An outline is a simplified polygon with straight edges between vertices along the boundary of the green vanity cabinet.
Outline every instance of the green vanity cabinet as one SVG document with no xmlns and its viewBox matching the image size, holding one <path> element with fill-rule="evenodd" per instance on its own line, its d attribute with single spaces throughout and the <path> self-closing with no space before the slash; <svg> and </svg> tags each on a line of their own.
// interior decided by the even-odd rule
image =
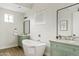
<svg viewBox="0 0 79 59">
<path fill-rule="evenodd" d="M 18 46 L 22 47 L 22 40 L 29 39 L 30 39 L 30 36 L 24 35 L 19 35 L 18 38 Z"/>
<path fill-rule="evenodd" d="M 51 52 L 50 50 L 51 56 L 79 56 L 79 46 L 69 44 L 65 43 L 58 42 L 52 41 L 50 43 Z"/>
</svg>

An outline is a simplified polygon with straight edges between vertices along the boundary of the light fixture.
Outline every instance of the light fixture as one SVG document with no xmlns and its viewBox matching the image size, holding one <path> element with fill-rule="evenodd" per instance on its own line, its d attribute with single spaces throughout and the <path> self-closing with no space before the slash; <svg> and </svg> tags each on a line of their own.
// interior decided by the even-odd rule
<svg viewBox="0 0 79 59">
<path fill-rule="evenodd" d="M 20 6 L 17 8 L 22 8 Z"/>
</svg>

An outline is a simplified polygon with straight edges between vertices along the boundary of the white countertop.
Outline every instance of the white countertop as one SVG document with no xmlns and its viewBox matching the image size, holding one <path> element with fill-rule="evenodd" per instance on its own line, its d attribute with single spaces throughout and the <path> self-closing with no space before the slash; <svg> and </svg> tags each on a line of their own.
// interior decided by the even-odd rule
<svg viewBox="0 0 79 59">
<path fill-rule="evenodd" d="M 79 46 L 79 41 L 73 40 L 60 40 L 54 39 L 56 40 L 50 40 L 50 42 L 55 41 L 53 42 L 57 42 L 69 44 Z"/>
<path fill-rule="evenodd" d="M 23 34 L 21 35 L 17 35 L 20 36 L 30 36 L 30 34 L 25 35 Z"/>
</svg>

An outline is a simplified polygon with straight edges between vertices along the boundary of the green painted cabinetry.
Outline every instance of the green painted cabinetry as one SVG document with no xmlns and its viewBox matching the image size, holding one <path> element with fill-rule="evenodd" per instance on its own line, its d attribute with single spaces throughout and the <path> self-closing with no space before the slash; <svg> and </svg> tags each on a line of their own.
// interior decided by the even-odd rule
<svg viewBox="0 0 79 59">
<path fill-rule="evenodd" d="M 50 43 L 51 52 L 50 50 L 51 56 L 79 56 L 79 46 L 69 44 L 63 43 L 52 41 Z"/>
<path fill-rule="evenodd" d="M 22 46 L 22 40 L 29 39 L 30 39 L 30 36 L 24 35 L 19 35 L 18 38 L 18 44 L 21 48 Z"/>
</svg>

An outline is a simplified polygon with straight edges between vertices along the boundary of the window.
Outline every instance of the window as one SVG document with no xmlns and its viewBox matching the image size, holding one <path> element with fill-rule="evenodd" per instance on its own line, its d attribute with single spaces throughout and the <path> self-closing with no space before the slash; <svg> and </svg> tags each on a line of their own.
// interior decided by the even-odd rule
<svg viewBox="0 0 79 59">
<path fill-rule="evenodd" d="M 4 21 L 6 22 L 13 23 L 14 22 L 13 19 L 13 15 L 9 14 L 5 14 L 4 17 Z"/>
</svg>

